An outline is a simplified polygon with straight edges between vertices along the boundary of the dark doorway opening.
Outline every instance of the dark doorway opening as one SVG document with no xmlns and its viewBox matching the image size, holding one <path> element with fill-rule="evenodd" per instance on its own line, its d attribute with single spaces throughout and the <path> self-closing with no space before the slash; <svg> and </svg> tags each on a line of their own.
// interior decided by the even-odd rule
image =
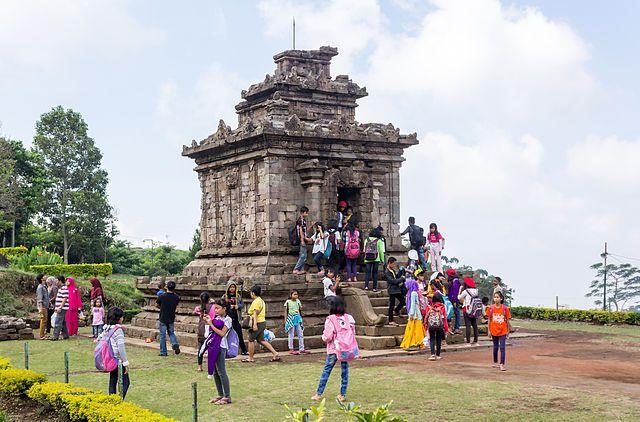
<svg viewBox="0 0 640 422">
<path fill-rule="evenodd" d="M 358 216 L 358 209 L 360 205 L 360 188 L 342 187 L 337 188 L 337 193 L 336 210 L 337 208 L 337 204 L 341 201 L 347 201 L 348 206 L 352 207 L 354 214 L 354 218 L 357 222 Z"/>
</svg>

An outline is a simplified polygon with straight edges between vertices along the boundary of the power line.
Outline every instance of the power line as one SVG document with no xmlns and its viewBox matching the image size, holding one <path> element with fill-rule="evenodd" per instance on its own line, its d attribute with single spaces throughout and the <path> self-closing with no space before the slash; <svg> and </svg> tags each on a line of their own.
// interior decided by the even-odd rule
<svg viewBox="0 0 640 422">
<path fill-rule="evenodd" d="M 640 258 L 629 257 L 618 254 L 614 254 L 609 252 L 609 255 L 613 255 L 618 257 L 620 258 L 633 260 L 640 261 Z"/>
</svg>

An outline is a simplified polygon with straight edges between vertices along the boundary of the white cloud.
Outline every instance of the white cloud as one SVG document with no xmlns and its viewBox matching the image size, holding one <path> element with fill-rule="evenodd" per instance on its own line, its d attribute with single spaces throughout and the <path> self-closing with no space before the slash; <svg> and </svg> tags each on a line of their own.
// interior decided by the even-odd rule
<svg viewBox="0 0 640 422">
<path fill-rule="evenodd" d="M 568 153 L 568 168 L 569 174 L 576 178 L 583 178 L 590 182 L 594 182 L 600 185 L 604 185 L 615 190 L 621 190 L 632 189 L 636 195 L 640 184 L 640 141 L 629 141 L 620 139 L 615 136 L 601 138 L 590 135 L 586 140 L 571 147 Z"/>
</svg>

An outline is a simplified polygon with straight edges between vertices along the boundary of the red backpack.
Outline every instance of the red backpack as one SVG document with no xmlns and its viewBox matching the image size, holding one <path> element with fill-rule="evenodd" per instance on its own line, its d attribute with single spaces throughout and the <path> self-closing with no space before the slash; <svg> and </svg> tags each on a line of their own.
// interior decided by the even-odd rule
<svg viewBox="0 0 640 422">
<path fill-rule="evenodd" d="M 351 259 L 357 259 L 360 254 L 360 248 L 359 233 L 356 229 L 353 234 L 349 233 L 349 240 L 347 244 L 346 243 L 345 254 L 346 258 Z"/>
</svg>

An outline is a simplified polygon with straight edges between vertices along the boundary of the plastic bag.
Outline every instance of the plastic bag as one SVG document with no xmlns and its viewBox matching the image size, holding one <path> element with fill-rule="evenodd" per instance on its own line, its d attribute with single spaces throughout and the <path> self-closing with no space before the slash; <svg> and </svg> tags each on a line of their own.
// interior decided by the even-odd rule
<svg viewBox="0 0 640 422">
<path fill-rule="evenodd" d="M 51 317 L 51 326 L 54 327 L 55 327 L 58 314 L 57 311 L 56 313 L 55 311 Z"/>
<path fill-rule="evenodd" d="M 264 338 L 267 342 L 271 342 L 275 339 L 275 335 L 272 331 L 265 329 L 263 334 Z"/>
</svg>

